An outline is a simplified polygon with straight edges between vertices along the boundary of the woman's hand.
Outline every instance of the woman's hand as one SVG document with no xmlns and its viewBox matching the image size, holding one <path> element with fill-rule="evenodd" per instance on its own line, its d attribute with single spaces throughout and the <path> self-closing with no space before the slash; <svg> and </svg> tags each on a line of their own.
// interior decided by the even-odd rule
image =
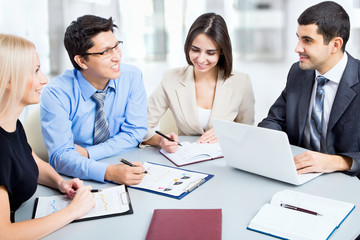
<svg viewBox="0 0 360 240">
<path fill-rule="evenodd" d="M 199 143 L 214 143 L 218 142 L 218 140 L 214 130 L 214 128 L 212 128 L 210 129 L 203 134 L 203 135 L 198 138 L 196 142 Z"/>
<path fill-rule="evenodd" d="M 75 219 L 82 217 L 88 213 L 91 209 L 95 207 L 96 203 L 94 195 L 91 191 L 91 186 L 83 186 L 79 188 L 78 188 L 74 197 L 72 201 L 68 206 L 71 210 L 71 211 L 74 215 Z"/>
<path fill-rule="evenodd" d="M 175 133 L 171 132 L 171 133 L 167 135 L 169 137 L 175 141 L 175 142 L 170 141 L 163 137 L 161 137 L 160 142 L 160 144 L 161 148 L 170 153 L 173 153 L 177 151 L 178 147 L 178 137 Z"/>
<path fill-rule="evenodd" d="M 78 178 L 73 178 L 75 179 L 67 180 L 68 181 L 65 180 L 61 181 L 59 185 L 59 190 L 67 195 L 68 197 L 73 198 L 74 198 L 75 194 L 75 190 L 76 191 L 80 188 L 84 186 L 83 181 Z"/>
</svg>

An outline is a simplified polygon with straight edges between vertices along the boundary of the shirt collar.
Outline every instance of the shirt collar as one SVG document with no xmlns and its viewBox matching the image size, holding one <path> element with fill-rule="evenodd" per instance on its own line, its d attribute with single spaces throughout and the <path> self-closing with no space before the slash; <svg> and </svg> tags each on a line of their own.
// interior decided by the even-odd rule
<svg viewBox="0 0 360 240">
<path fill-rule="evenodd" d="M 80 88 L 80 89 L 85 100 L 89 99 L 94 93 L 98 91 L 95 87 L 93 87 L 87 79 L 82 75 L 81 71 L 76 70 L 76 77 L 78 81 Z M 110 91 L 112 89 L 115 90 L 115 83 L 114 79 L 110 79 L 110 80 L 105 88 L 105 90 L 109 88 Z"/>
<path fill-rule="evenodd" d="M 348 57 L 346 52 L 345 52 L 342 58 L 336 65 L 323 75 L 325 77 L 331 81 L 335 82 L 335 83 L 339 84 L 345 69 L 348 61 Z M 322 74 L 320 74 L 316 69 L 316 77 L 317 77 Z"/>
</svg>

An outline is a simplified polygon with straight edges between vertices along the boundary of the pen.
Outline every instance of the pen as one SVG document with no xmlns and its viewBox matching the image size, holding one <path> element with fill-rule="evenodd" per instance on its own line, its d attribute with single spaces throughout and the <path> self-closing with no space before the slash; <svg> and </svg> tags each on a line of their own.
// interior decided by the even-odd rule
<svg viewBox="0 0 360 240">
<path fill-rule="evenodd" d="M 280 206 L 285 208 L 294 210 L 310 214 L 318 216 L 322 215 L 318 213 L 313 211 L 309 210 L 294 206 L 287 204 L 285 204 L 281 203 Z"/>
<path fill-rule="evenodd" d="M 100 192 L 103 190 L 97 189 L 92 189 L 91 192 L 93 193 Z M 74 194 L 78 193 L 76 192 L 78 191 L 74 191 Z"/>
<path fill-rule="evenodd" d="M 123 158 L 119 161 L 129 166 L 134 167 L 138 167 L 125 159 Z M 144 173 L 147 174 L 149 173 L 145 170 Z"/>
<path fill-rule="evenodd" d="M 183 146 L 178 142 L 177 142 L 173 139 L 172 139 L 164 134 L 158 131 L 155 131 L 155 133 L 156 133 L 170 141 L 175 142 L 180 146 Z"/>
</svg>

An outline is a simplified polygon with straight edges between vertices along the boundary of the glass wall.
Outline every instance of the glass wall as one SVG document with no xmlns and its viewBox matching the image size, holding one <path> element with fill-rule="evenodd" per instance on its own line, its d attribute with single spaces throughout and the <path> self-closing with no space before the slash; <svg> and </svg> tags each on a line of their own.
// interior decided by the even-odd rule
<svg viewBox="0 0 360 240">
<path fill-rule="evenodd" d="M 296 43 L 296 18 L 305 8 L 319 1 L 306 0 L 300 1 L 290 0 L 165 0 L 33 0 L 0 0 L 0 26 L 1 32 L 15 34 L 28 38 L 36 44 L 45 72 L 52 75 L 59 74 L 71 66 L 66 52 L 63 46 L 63 37 L 66 27 L 79 16 L 86 14 L 94 14 L 107 18 L 112 16 L 119 27 L 116 33 L 119 39 L 124 40 L 124 61 L 134 62 L 139 61 L 148 63 L 161 62 L 169 67 L 180 66 L 186 64 L 183 51 L 183 45 L 188 30 L 193 21 L 200 15 L 206 12 L 214 12 L 222 15 L 227 22 L 233 45 L 235 61 L 246 62 L 257 61 L 266 62 L 283 61 L 295 56 L 294 50 Z M 351 17 L 352 27 L 351 37 L 347 49 L 357 58 L 360 54 L 360 4 L 358 0 L 343 0 L 338 2 L 342 4 Z"/>
</svg>

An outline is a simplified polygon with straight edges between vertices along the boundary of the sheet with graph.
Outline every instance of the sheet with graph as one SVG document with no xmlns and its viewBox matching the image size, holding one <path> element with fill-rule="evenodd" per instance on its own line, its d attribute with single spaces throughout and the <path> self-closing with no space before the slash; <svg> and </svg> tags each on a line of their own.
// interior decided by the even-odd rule
<svg viewBox="0 0 360 240">
<path fill-rule="evenodd" d="M 146 191 L 180 199 L 213 177 L 213 175 L 209 174 L 203 173 L 187 170 L 180 168 L 172 167 L 155 163 L 145 162 L 143 165 L 148 174 L 145 175 L 143 179 L 139 184 L 129 186 L 133 188 Z"/>
<path fill-rule="evenodd" d="M 96 202 L 96 206 L 89 212 L 83 217 L 74 221 L 81 221 L 88 220 L 105 217 L 115 216 L 134 213 L 133 212 L 129 196 L 126 187 L 123 185 L 114 187 L 108 188 L 95 193 L 94 194 Z M 65 195 L 56 195 L 58 196 L 41 197 L 37 198 L 35 202 L 33 218 L 38 218 L 46 216 L 51 214 L 59 210 L 64 208 L 70 204 L 71 199 Z"/>
</svg>

